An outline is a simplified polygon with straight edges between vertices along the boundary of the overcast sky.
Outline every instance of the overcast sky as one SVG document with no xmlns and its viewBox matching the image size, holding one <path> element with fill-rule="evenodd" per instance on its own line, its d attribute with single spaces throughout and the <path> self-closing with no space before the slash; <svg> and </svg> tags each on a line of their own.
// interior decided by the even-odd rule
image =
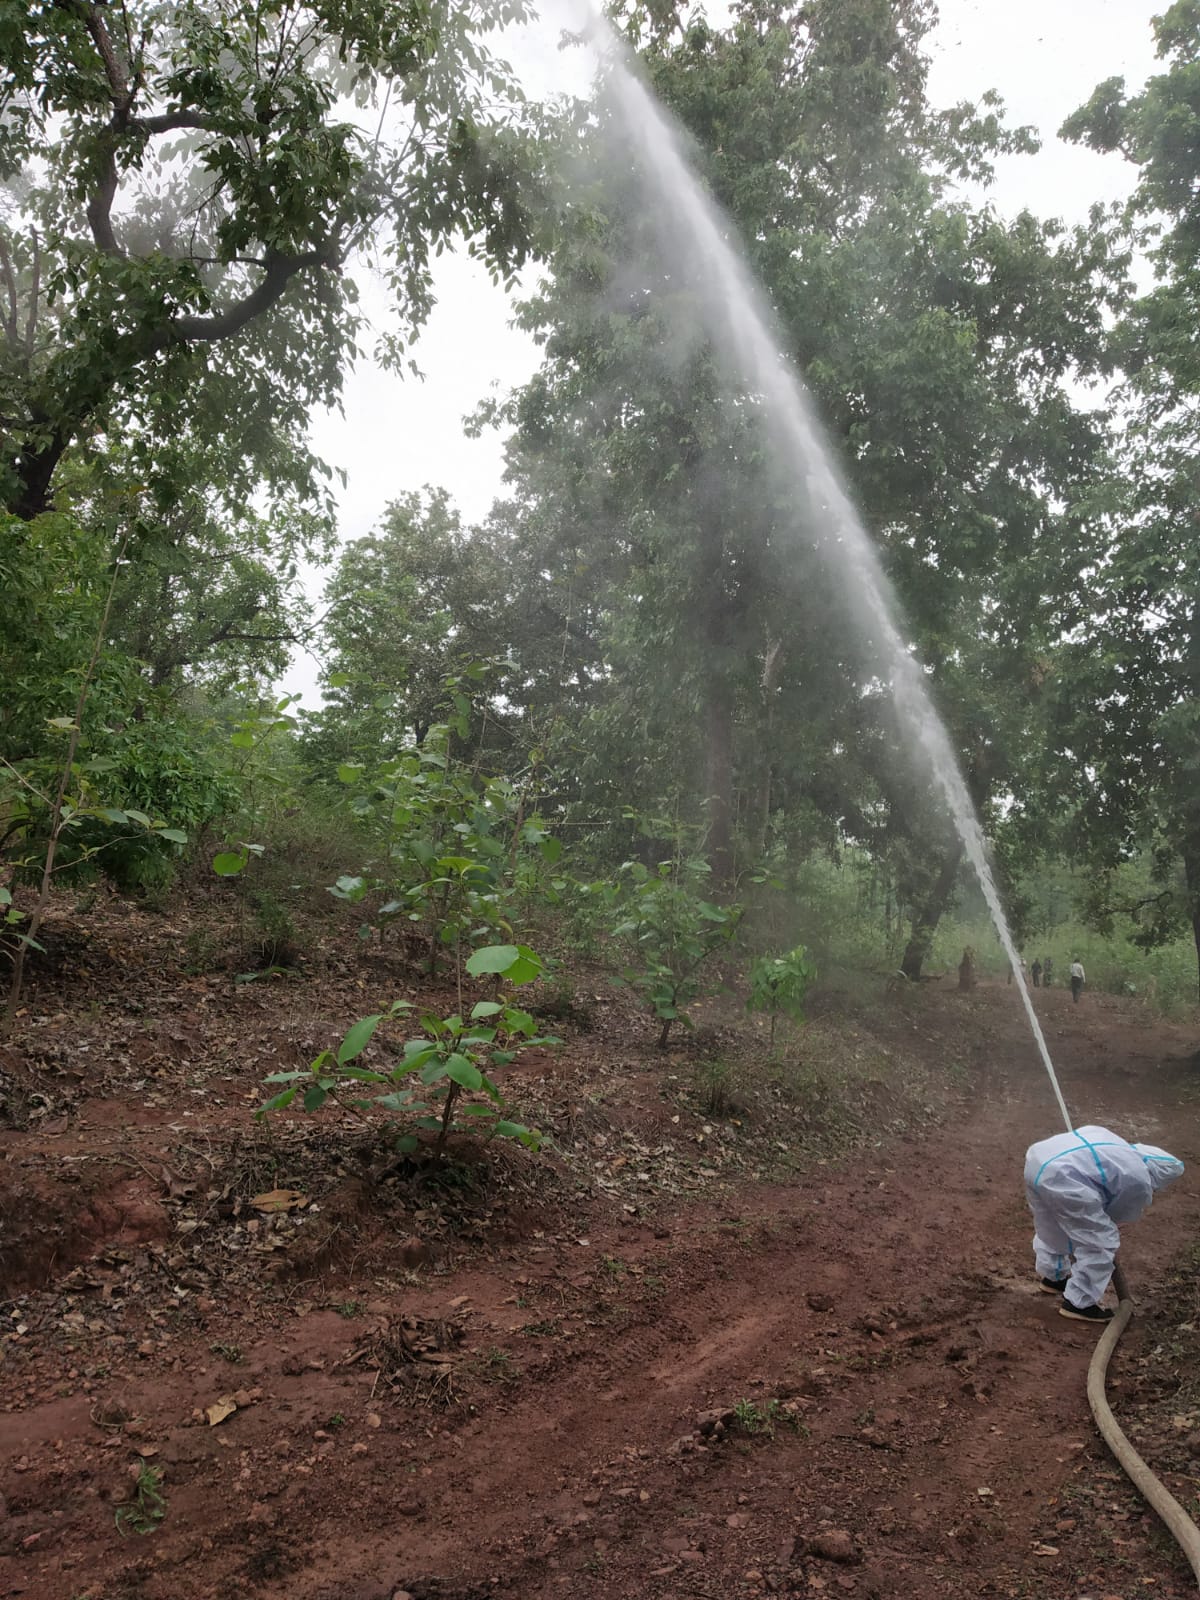
<svg viewBox="0 0 1200 1600">
<path fill-rule="evenodd" d="M 503 441 L 493 433 L 471 441 L 462 432 L 462 420 L 486 394 L 520 385 L 536 367 L 536 351 L 528 337 L 511 327 L 511 304 L 481 267 L 460 255 L 439 262 L 436 308 L 414 354 L 426 377 L 403 379 L 364 363 L 346 381 L 343 413 L 316 416 L 312 441 L 319 454 L 349 475 L 340 499 L 340 536 L 345 540 L 370 532 L 387 502 L 401 491 L 431 483 L 445 486 L 468 521 L 483 517 L 500 487 Z M 1005 214 L 1029 208 L 1040 215 L 1082 220 L 1093 202 L 1120 199 L 1128 193 L 1132 172 L 1121 159 L 1102 157 L 1058 140 L 1056 130 L 1101 80 L 1119 74 L 1135 87 L 1155 68 L 1150 20 L 1164 9 L 1165 0 L 941 0 L 941 23 L 930 39 L 930 98 L 936 105 L 977 98 L 990 87 L 1001 93 L 1010 122 L 1033 125 L 1043 141 L 1039 155 L 1003 160 L 990 199 Z M 581 85 L 579 62 L 565 66 L 553 45 L 559 31 L 557 20 L 515 35 L 508 53 L 532 94 Z M 282 685 L 312 707 L 317 701 L 318 662 L 302 653 Z M 384 299 L 367 291 L 366 308 L 382 319 Z M 310 585 L 317 594 L 324 580 L 314 573 Z"/>
</svg>

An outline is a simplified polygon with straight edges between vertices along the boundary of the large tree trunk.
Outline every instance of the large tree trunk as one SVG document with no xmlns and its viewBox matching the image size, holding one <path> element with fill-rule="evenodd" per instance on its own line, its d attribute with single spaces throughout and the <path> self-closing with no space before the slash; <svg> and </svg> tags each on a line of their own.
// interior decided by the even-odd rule
<svg viewBox="0 0 1200 1600">
<path fill-rule="evenodd" d="M 769 836 L 774 772 L 774 701 L 781 671 L 783 656 L 783 641 L 777 640 L 770 645 L 767 652 L 761 682 L 764 704 L 763 738 L 759 753 L 761 772 L 758 792 L 755 798 L 752 822 L 755 855 L 760 861 L 765 855 Z"/>
<path fill-rule="evenodd" d="M 956 840 L 946 853 L 937 877 L 929 893 L 914 917 L 910 937 L 901 962 L 901 970 L 908 979 L 915 981 L 920 978 L 923 965 L 929 954 L 937 926 L 951 899 L 963 853 L 963 844 Z"/>
<path fill-rule="evenodd" d="M 1189 913 L 1197 955 L 1197 991 L 1200 998 L 1200 833 L 1193 835 L 1182 851 L 1186 885 L 1189 895 Z"/>
<path fill-rule="evenodd" d="M 733 689 L 726 678 L 714 678 L 708 683 L 706 713 L 706 779 L 708 838 L 708 859 L 714 885 L 720 888 L 728 887 L 734 876 L 733 819 Z"/>
</svg>

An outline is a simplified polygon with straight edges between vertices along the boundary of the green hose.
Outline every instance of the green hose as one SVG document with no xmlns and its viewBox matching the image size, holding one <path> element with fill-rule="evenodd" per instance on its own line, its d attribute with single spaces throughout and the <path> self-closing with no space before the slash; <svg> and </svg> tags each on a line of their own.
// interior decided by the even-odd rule
<svg viewBox="0 0 1200 1600">
<path fill-rule="evenodd" d="M 1114 1271 L 1114 1282 L 1119 1298 L 1118 1310 L 1099 1341 L 1089 1367 L 1087 1385 L 1088 1400 L 1097 1426 L 1117 1461 L 1142 1496 L 1162 1520 L 1185 1554 L 1200 1586 L 1200 1529 L 1177 1500 L 1173 1497 L 1133 1448 L 1113 1416 L 1106 1397 L 1105 1384 L 1109 1360 L 1134 1312 L 1134 1304 L 1120 1265 Z"/>
</svg>

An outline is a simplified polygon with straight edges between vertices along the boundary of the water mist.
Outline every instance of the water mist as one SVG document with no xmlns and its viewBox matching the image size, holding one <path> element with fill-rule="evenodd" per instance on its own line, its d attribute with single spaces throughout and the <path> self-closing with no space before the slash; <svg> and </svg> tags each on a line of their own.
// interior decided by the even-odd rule
<svg viewBox="0 0 1200 1600">
<path fill-rule="evenodd" d="M 605 92 L 612 97 L 638 158 L 659 222 L 664 253 L 697 294 L 707 333 L 730 374 L 758 399 L 775 475 L 795 499 L 807 498 L 825 525 L 819 553 L 844 587 L 846 600 L 865 643 L 873 648 L 902 727 L 928 763 L 982 889 L 1067 1129 L 1072 1127 L 988 861 L 983 834 L 947 734 L 926 690 L 923 671 L 898 631 L 890 588 L 872 543 L 839 472 L 804 384 L 785 354 L 773 312 L 738 248 L 730 242 L 734 227 L 705 192 L 684 153 L 683 136 L 642 79 L 632 57 L 606 20 L 593 12 L 589 32 L 605 57 Z"/>
</svg>

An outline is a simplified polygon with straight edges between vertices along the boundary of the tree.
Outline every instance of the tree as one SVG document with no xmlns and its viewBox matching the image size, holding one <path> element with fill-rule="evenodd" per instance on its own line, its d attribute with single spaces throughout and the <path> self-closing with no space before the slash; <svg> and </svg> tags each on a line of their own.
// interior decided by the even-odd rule
<svg viewBox="0 0 1200 1600">
<path fill-rule="evenodd" d="M 353 268 L 363 252 L 377 252 L 400 318 L 386 351 L 396 360 L 430 304 L 429 258 L 457 233 L 502 271 L 523 261 L 529 239 L 516 118 L 520 92 L 481 41 L 492 28 L 520 14 L 521 0 L 311 0 L 187 0 L 166 8 L 147 0 L 13 0 L 0 11 L 0 51 L 7 73 L 0 114 L 0 174 L 15 196 L 0 227 L 0 503 L 26 521 L 47 508 L 61 462 L 72 448 L 93 453 L 118 436 L 151 474 L 158 442 L 182 434 L 224 442 L 229 471 L 218 487 L 226 502 L 240 507 L 258 482 L 316 495 L 315 466 L 302 441 L 309 406 L 334 403 L 360 333 Z"/>
<path fill-rule="evenodd" d="M 376 532 L 346 545 L 327 588 L 322 633 L 327 642 L 323 680 L 327 701 L 309 736 L 310 752 L 322 751 L 326 764 L 366 751 L 386 760 L 425 737 L 431 725 L 446 716 L 447 679 L 477 662 L 505 653 L 503 576 L 486 540 L 469 534 L 444 490 L 404 493 L 389 505 Z"/>
<path fill-rule="evenodd" d="M 935 111 L 925 99 L 927 4 L 866 0 L 803 6 L 749 0 L 724 30 L 681 20 L 673 9 L 626 8 L 655 86 L 695 138 L 702 175 L 737 226 L 775 303 L 790 350 L 818 395 L 853 487 L 869 519 L 981 806 L 1003 798 L 1030 743 L 1019 721 L 1070 608 L 1091 474 L 1103 444 L 1103 420 L 1074 410 L 1067 383 L 1101 361 L 1105 307 L 1124 266 L 1101 219 L 1076 231 L 1023 216 L 1009 223 L 952 197 L 954 179 L 985 176 L 994 153 L 1030 146 L 1025 134 L 1005 132 L 991 106 Z M 589 651 L 598 653 L 583 724 L 601 794 L 620 790 L 636 808 L 682 796 L 685 810 L 703 812 L 714 878 L 725 879 L 788 813 L 818 809 L 830 834 L 925 856 L 907 889 L 914 916 L 913 971 L 954 886 L 958 850 L 913 784 L 881 693 L 877 665 L 851 628 L 839 581 L 817 562 L 821 510 L 786 496 L 763 461 L 767 447 L 756 405 L 697 331 L 701 293 L 671 249 L 614 111 L 601 102 L 590 144 L 610 152 L 594 185 L 575 195 L 547 283 L 522 314 L 546 345 L 542 370 L 502 413 L 516 426 L 509 475 L 531 583 L 561 618 L 586 616 Z"/>
<path fill-rule="evenodd" d="M 143 664 L 148 690 L 199 682 L 219 692 L 244 679 L 272 680 L 285 670 L 292 647 L 303 637 L 310 623 L 310 607 L 300 582 L 299 563 L 326 557 L 332 537 L 328 520 L 293 491 L 274 494 L 263 508 L 226 506 L 212 484 L 221 482 L 223 457 L 196 438 L 185 437 L 160 444 L 153 487 L 139 481 L 122 446 L 111 445 L 102 464 L 64 463 L 58 478 L 58 497 L 102 544 L 122 554 L 108 643 L 120 653 Z"/>
<path fill-rule="evenodd" d="M 1107 549 L 1086 575 L 1090 601 L 1089 624 L 1071 651 L 1061 704 L 1062 743 L 1074 781 L 1068 840 L 1074 853 L 1105 869 L 1140 847 L 1153 855 L 1158 890 L 1126 907 L 1138 920 L 1143 943 L 1155 943 L 1190 926 L 1200 959 L 1200 522 L 1200 363 L 1194 334 L 1200 311 L 1200 4 L 1180 0 L 1153 23 L 1163 68 L 1138 95 L 1127 95 L 1121 78 L 1106 80 L 1062 131 L 1102 152 L 1119 152 L 1139 169 L 1128 218 L 1150 250 L 1157 284 L 1132 304 L 1113 334 L 1114 355 L 1125 376 L 1121 395 L 1127 419 L 1120 458 L 1120 493 L 1109 506 Z M 1099 915 L 1112 914 L 1102 894 Z"/>
</svg>

